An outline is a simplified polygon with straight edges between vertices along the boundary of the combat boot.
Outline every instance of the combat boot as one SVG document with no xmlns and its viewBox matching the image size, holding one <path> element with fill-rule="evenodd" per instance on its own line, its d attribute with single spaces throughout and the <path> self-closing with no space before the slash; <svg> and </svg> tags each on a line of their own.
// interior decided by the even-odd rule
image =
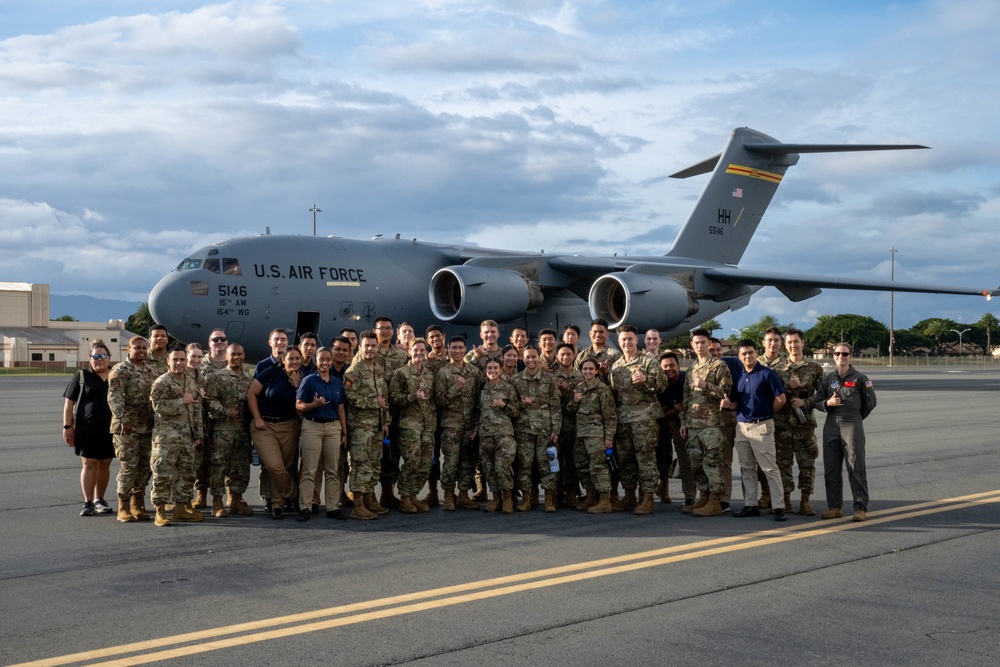
<svg viewBox="0 0 1000 667">
<path fill-rule="evenodd" d="M 151 519 L 144 505 L 144 493 L 134 493 L 131 498 L 130 513 L 139 521 L 147 521 Z"/>
<path fill-rule="evenodd" d="M 394 494 L 391 484 L 384 484 L 382 487 L 381 497 L 379 501 L 381 507 L 387 509 L 398 509 L 400 501 Z"/>
<path fill-rule="evenodd" d="M 378 518 L 378 515 L 368 509 L 365 502 L 364 503 L 362 494 L 358 493 L 355 494 L 356 502 L 355 502 L 351 513 L 349 516 L 351 519 L 370 520 Z"/>
<path fill-rule="evenodd" d="M 801 495 L 799 513 L 804 516 L 814 516 L 815 512 L 809 503 L 810 494 L 803 492 Z"/>
<path fill-rule="evenodd" d="M 586 489 L 586 494 L 583 499 L 579 502 L 575 506 L 578 511 L 588 511 L 598 503 L 597 492 L 593 489 Z M 610 506 L 610 493 L 607 494 L 602 494 L 602 497 L 606 495 L 608 498 L 609 508 Z"/>
<path fill-rule="evenodd" d="M 502 492 L 502 505 L 501 512 L 505 514 L 509 514 L 513 513 L 513 490 L 507 490 Z"/>
<path fill-rule="evenodd" d="M 366 492 L 363 497 L 363 504 L 368 511 L 376 515 L 381 515 L 386 514 L 389 512 L 388 508 L 382 506 L 376 498 L 374 492 Z M 357 501 L 354 505 L 358 505 Z"/>
<path fill-rule="evenodd" d="M 399 508 L 399 512 L 406 514 L 414 514 L 418 513 L 418 507 L 414 504 L 412 496 L 404 495 L 400 497 Z"/>
<path fill-rule="evenodd" d="M 557 492 L 554 490 L 546 490 L 545 495 L 545 513 L 553 513 L 557 511 Z"/>
<path fill-rule="evenodd" d="M 225 508 L 221 495 L 213 495 L 212 513 L 215 518 L 222 518 L 228 516 L 228 513 Z"/>
<path fill-rule="evenodd" d="M 758 505 L 759 509 L 767 509 L 771 508 L 771 503 L 770 492 L 769 487 L 765 484 L 762 489 Z"/>
<path fill-rule="evenodd" d="M 533 486 L 530 493 L 530 507 L 533 508 L 539 505 L 539 492 L 537 487 Z"/>
<path fill-rule="evenodd" d="M 842 518 L 843 514 L 841 508 L 837 507 L 838 508 L 830 508 L 821 515 L 821 519 L 825 520 L 836 519 Z"/>
<path fill-rule="evenodd" d="M 201 522 L 204 518 L 202 513 L 192 508 L 190 502 L 176 502 L 171 517 L 172 521 L 177 522 Z"/>
<path fill-rule="evenodd" d="M 468 495 L 468 490 L 460 490 L 455 501 L 457 507 L 462 509 L 479 510 L 480 508 L 479 504 Z"/>
<path fill-rule="evenodd" d="M 646 515 L 654 513 L 654 507 L 653 492 L 642 492 L 642 501 L 637 505 L 633 511 L 634 515 Z"/>
<path fill-rule="evenodd" d="M 417 501 L 427 505 L 430 509 L 431 508 L 440 506 L 440 502 L 437 483 L 433 482 L 430 486 L 427 496 L 421 501 Z"/>
<path fill-rule="evenodd" d="M 138 519 L 132 515 L 129 509 L 130 500 L 130 496 L 119 496 L 118 501 L 119 503 L 117 515 L 117 520 L 124 523 L 129 522 L 134 522 Z"/>
<path fill-rule="evenodd" d="M 637 505 L 636 491 L 633 487 L 625 490 L 620 501 L 612 501 L 612 509 L 615 511 L 621 511 L 634 509 Z"/>
<path fill-rule="evenodd" d="M 242 497 L 242 494 L 230 492 L 229 514 L 243 516 L 249 516 L 253 514 L 253 510 L 245 501 Z"/>
<path fill-rule="evenodd" d="M 586 509 L 587 513 L 593 514 L 612 513 L 612 506 L 610 498 L 610 493 L 599 493 L 599 500 L 595 499 L 590 506 Z M 592 490 L 587 493 L 596 496 L 596 492 Z"/>
<path fill-rule="evenodd" d="M 710 495 L 707 490 L 701 490 L 699 493 L 699 497 L 695 504 L 682 506 L 682 512 L 688 514 L 693 514 L 694 510 L 699 509 L 706 505 L 709 501 Z"/>
<path fill-rule="evenodd" d="M 723 514 L 720 502 L 721 498 L 721 494 L 711 493 L 708 501 L 701 507 L 692 511 L 693 516 L 702 517 L 717 516 Z"/>
<path fill-rule="evenodd" d="M 609 494 L 610 501 L 612 505 L 613 505 L 619 502 L 619 499 L 617 485 L 614 485 L 611 490 Z"/>
<path fill-rule="evenodd" d="M 522 512 L 526 512 L 530 510 L 532 506 L 530 494 L 526 492 L 522 494 L 522 499 L 520 503 L 515 507 L 516 511 Z"/>
<path fill-rule="evenodd" d="M 444 495 L 443 504 L 443 511 L 455 511 L 456 509 L 455 495 L 453 490 L 445 490 L 443 494 Z"/>
<path fill-rule="evenodd" d="M 411 496 L 411 500 L 413 504 L 419 512 L 429 512 L 430 506 L 425 500 L 419 500 L 416 495 Z"/>
<path fill-rule="evenodd" d="M 660 481 L 657 494 L 659 495 L 661 503 L 672 503 L 671 499 L 669 495 L 669 482 L 666 478 Z"/>
<path fill-rule="evenodd" d="M 201 509 L 207 507 L 207 489 L 204 487 L 198 487 L 196 490 L 195 496 L 191 504 L 192 509 Z"/>
<path fill-rule="evenodd" d="M 784 508 L 787 512 L 791 512 L 792 508 L 791 497 L 790 492 L 785 492 L 783 497 L 784 503 Z"/>
<path fill-rule="evenodd" d="M 157 503 L 155 506 L 155 517 L 154 522 L 156 526 L 170 526 L 172 523 L 166 514 L 165 503 Z"/>
<path fill-rule="evenodd" d="M 486 512 L 495 512 L 499 510 L 501 506 L 501 492 L 494 490 L 493 499 L 489 502 L 485 508 Z"/>
</svg>

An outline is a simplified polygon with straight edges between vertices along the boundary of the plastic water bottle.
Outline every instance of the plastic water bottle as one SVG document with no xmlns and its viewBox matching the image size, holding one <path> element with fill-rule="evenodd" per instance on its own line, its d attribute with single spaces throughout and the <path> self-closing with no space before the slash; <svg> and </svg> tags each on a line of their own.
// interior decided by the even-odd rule
<svg viewBox="0 0 1000 667">
<path fill-rule="evenodd" d="M 385 448 L 390 448 L 391 446 L 391 442 L 390 438 L 386 437 L 383 440 L 383 444 Z"/>
<path fill-rule="evenodd" d="M 548 468 L 550 473 L 555 473 L 560 471 L 558 459 L 558 450 L 554 445 L 550 445 L 546 450 L 548 461 Z"/>
<path fill-rule="evenodd" d="M 605 459 L 608 466 L 610 472 L 614 472 L 618 470 L 619 466 L 617 459 L 614 452 L 613 448 L 607 448 L 604 453 L 605 453 Z"/>
<path fill-rule="evenodd" d="M 251 449 L 251 462 L 253 466 L 259 467 L 261 464 L 260 458 L 258 452 L 252 444 Z"/>
</svg>

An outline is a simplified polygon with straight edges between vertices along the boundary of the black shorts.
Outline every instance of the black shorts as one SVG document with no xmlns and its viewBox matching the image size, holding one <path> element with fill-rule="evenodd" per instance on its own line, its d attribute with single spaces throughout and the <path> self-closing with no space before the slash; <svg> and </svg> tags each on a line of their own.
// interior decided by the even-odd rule
<svg viewBox="0 0 1000 667">
<path fill-rule="evenodd" d="M 103 460 L 115 458 L 115 453 L 112 435 L 108 433 L 106 434 L 92 434 L 86 437 L 77 437 L 74 446 L 76 455 L 87 458 Z"/>
</svg>

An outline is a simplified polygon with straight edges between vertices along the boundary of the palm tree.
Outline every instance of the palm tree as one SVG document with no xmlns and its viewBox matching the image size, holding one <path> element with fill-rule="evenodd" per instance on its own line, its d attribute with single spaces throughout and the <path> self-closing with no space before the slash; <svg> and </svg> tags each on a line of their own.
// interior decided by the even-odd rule
<svg viewBox="0 0 1000 667">
<path fill-rule="evenodd" d="M 1000 330 L 1000 321 L 997 317 L 990 313 L 985 313 L 976 324 L 986 330 L 986 347 L 985 352 L 987 356 L 991 355 L 993 350 L 991 342 L 991 330 Z"/>
</svg>

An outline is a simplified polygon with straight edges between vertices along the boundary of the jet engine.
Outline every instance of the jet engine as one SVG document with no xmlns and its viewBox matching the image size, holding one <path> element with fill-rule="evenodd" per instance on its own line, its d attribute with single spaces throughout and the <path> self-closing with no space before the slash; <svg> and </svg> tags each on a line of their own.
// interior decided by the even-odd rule
<svg viewBox="0 0 1000 667">
<path fill-rule="evenodd" d="M 591 317 L 607 320 L 611 329 L 626 323 L 636 327 L 641 331 L 649 329 L 664 331 L 673 329 L 699 309 L 698 302 L 683 285 L 672 278 L 631 272 L 618 272 L 603 275 L 595 281 L 590 290 L 588 300 Z"/>
<path fill-rule="evenodd" d="M 429 297 L 431 310 L 437 319 L 462 325 L 477 326 L 486 318 L 501 322 L 523 318 L 526 312 L 539 306 L 543 299 L 540 289 L 531 283 L 520 273 L 506 269 L 468 265 L 456 265 L 438 270 L 430 280 Z"/>
</svg>

